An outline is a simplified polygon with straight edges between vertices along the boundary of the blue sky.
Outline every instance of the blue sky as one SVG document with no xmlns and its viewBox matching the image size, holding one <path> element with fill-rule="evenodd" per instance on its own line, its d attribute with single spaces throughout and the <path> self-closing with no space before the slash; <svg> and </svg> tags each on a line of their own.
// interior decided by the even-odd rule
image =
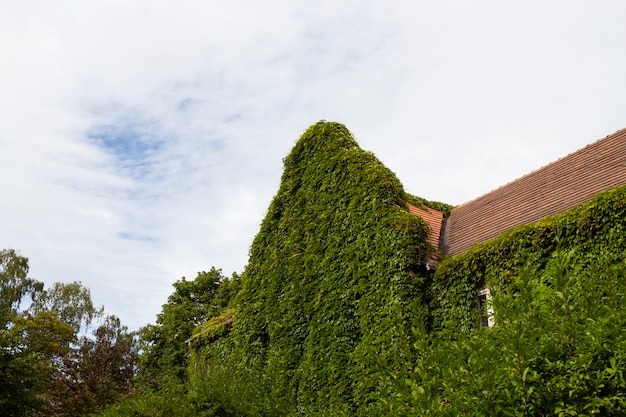
<svg viewBox="0 0 626 417">
<path fill-rule="evenodd" d="M 397 174 L 409 193 L 458 205 L 626 126 L 626 26 L 626 5 L 623 1 L 482 2 L 388 1 L 243 1 L 96 0 L 88 2 L 63 0 L 51 2 L 33 0 L 0 4 L 0 49 L 4 53 L 0 79 L 0 247 L 17 249 L 30 258 L 32 276 L 47 283 L 80 280 L 89 287 L 96 302 L 134 329 L 153 321 L 177 279 L 217 266 L 227 275 L 244 269 L 250 244 L 280 181 L 283 159 L 305 128 L 321 119 L 344 122 L 363 148 L 372 152 Z"/>
</svg>

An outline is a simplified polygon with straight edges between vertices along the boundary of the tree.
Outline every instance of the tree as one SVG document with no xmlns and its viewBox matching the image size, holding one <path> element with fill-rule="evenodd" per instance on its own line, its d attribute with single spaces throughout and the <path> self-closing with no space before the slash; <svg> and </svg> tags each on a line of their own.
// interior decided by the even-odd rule
<svg viewBox="0 0 626 417">
<path fill-rule="evenodd" d="M 65 356 L 53 376 L 50 391 L 52 399 L 49 405 L 55 416 L 71 416 L 82 415 L 116 402 L 133 391 L 138 362 L 138 344 L 135 332 L 129 332 L 126 326 L 121 325 L 120 319 L 112 315 L 107 315 L 103 321 L 92 333 L 91 337 L 84 336 L 80 338 L 75 349 L 69 354 Z"/>
<path fill-rule="evenodd" d="M 189 357 L 189 350 L 186 342 L 192 334 L 193 329 L 202 323 L 222 312 L 237 292 L 239 287 L 239 278 L 236 273 L 230 279 L 223 276 L 221 269 L 212 268 L 207 272 L 199 272 L 194 280 L 190 281 L 183 278 L 173 284 L 174 291 L 169 297 L 161 312 L 157 317 L 156 324 L 147 326 L 141 330 L 142 351 L 140 371 L 141 378 L 144 383 L 151 385 L 158 380 L 169 377 L 179 382 L 186 382 Z"/>
<path fill-rule="evenodd" d="M 75 334 L 71 326 L 59 320 L 55 314 L 46 311 L 32 312 L 18 309 L 24 298 L 28 296 L 34 301 L 44 288 L 42 283 L 27 277 L 28 271 L 28 259 L 19 255 L 13 250 L 0 250 L 0 415 L 11 416 L 29 415 L 35 410 L 43 408 L 45 404 L 42 394 L 46 391 L 48 379 L 53 372 L 53 364 L 69 351 L 71 342 L 75 340 Z"/>
<path fill-rule="evenodd" d="M 69 324 L 78 332 L 82 326 L 87 326 L 97 317 L 103 315 L 103 307 L 95 308 L 92 301 L 90 290 L 82 285 L 81 281 L 76 281 L 68 284 L 58 282 L 53 284 L 51 288 L 42 290 L 38 297 L 34 299 L 29 309 L 32 312 L 36 313 L 46 311 L 52 312 L 62 321 Z"/>
<path fill-rule="evenodd" d="M 11 311 L 18 309 L 24 297 L 30 295 L 31 300 L 35 297 L 37 293 L 42 291 L 43 287 L 43 283 L 37 281 L 27 277 L 29 269 L 28 262 L 28 258 L 20 256 L 12 249 L 0 250 L 0 325 L 6 327 L 11 315 Z"/>
<path fill-rule="evenodd" d="M 90 291 L 77 281 L 68 284 L 56 283 L 46 290 L 41 282 L 28 277 L 28 260 L 11 249 L 0 251 L 0 416 L 46 415 L 71 416 L 92 412 L 97 408 L 111 403 L 131 391 L 138 360 L 136 337 L 114 316 L 103 316 L 103 308 L 94 308 Z M 93 333 L 93 337 L 77 337 L 82 326 L 87 326 L 96 318 L 103 318 L 101 324 Z M 22 310 L 22 303 L 30 299 L 30 303 Z"/>
</svg>

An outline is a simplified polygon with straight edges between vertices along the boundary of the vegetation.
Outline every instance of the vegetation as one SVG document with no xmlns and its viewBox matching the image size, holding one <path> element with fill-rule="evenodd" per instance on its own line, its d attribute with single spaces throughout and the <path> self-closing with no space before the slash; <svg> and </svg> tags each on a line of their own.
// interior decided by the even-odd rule
<svg viewBox="0 0 626 417">
<path fill-rule="evenodd" d="M 141 417 L 164 416 L 180 417 L 189 416 L 213 416 L 220 407 L 218 402 L 211 400 L 199 390 L 199 385 L 189 390 L 189 370 L 190 345 L 193 341 L 192 332 L 202 321 L 215 322 L 220 316 L 214 317 L 229 306 L 240 289 L 241 283 L 240 277 L 235 273 L 231 278 L 223 276 L 222 271 L 212 267 L 209 272 L 199 272 L 194 280 L 189 281 L 185 277 L 173 284 L 174 291 L 158 316 L 156 324 L 147 326 L 141 330 L 140 341 L 142 351 L 137 378 L 138 390 L 134 395 L 106 409 L 99 416 Z M 206 323 L 197 329 L 206 329 Z"/>
<path fill-rule="evenodd" d="M 158 388 L 159 382 L 166 381 L 182 384 L 187 380 L 188 363 L 190 354 L 187 341 L 192 335 L 193 330 L 202 323 L 221 313 L 238 291 L 240 284 L 240 277 L 234 273 L 232 278 L 224 277 L 221 270 L 213 268 L 208 272 L 199 272 L 194 280 L 189 281 L 184 278 L 174 283 L 174 291 L 169 297 L 161 312 L 157 317 L 156 324 L 147 326 L 141 330 L 142 351 L 139 378 L 143 385 Z"/>
<path fill-rule="evenodd" d="M 512 229 L 499 237 L 443 262 L 433 278 L 431 312 L 434 333 L 444 339 L 453 339 L 466 333 L 477 325 L 476 293 L 478 289 L 485 286 L 495 290 L 508 288 L 529 264 L 540 274 L 549 262 L 557 249 L 572 253 L 572 264 L 576 269 L 576 274 L 593 271 L 599 274 L 623 260 L 626 252 L 626 187 L 619 187 L 598 195 L 592 200 L 564 213 L 541 220 L 536 223 Z"/>
<path fill-rule="evenodd" d="M 557 250 L 542 272 L 531 266 L 523 268 L 506 290 L 492 292 L 496 323 L 493 328 L 477 328 L 451 341 L 425 334 L 417 344 L 418 355 L 408 378 L 399 380 L 395 394 L 385 401 L 394 409 L 394 415 L 476 416 L 623 416 L 626 412 L 626 383 L 624 377 L 626 345 L 623 329 L 626 324 L 626 312 L 623 307 L 626 300 L 626 264 L 622 262 L 598 271 L 581 271 L 575 264 L 576 253 Z"/>
<path fill-rule="evenodd" d="M 421 325 L 425 305 L 422 298 L 426 282 L 423 256 L 427 226 L 423 220 L 409 213 L 406 206 L 406 195 L 398 179 L 371 154 L 360 149 L 350 133 L 341 124 L 320 122 L 307 130 L 284 161 L 285 168 L 280 187 L 251 247 L 249 263 L 242 278 L 243 287 L 237 298 L 231 332 L 227 339 L 196 340 L 196 356 L 195 379 L 213 381 L 207 385 L 217 387 L 214 396 L 225 402 L 224 407 L 234 414 L 312 414 L 345 415 L 369 412 L 378 406 L 380 372 L 383 367 L 393 370 L 402 367 L 407 358 L 402 355 L 402 347 L 413 340 L 414 330 Z M 229 374 L 228 386 L 220 379 Z"/>
<path fill-rule="evenodd" d="M 626 414 L 626 385 L 623 371 L 626 364 L 626 337 L 622 330 L 626 324 L 626 261 L 626 186 L 605 192 L 568 212 L 511 230 L 500 237 L 444 262 L 433 278 L 431 307 L 432 327 L 417 344 L 418 355 L 410 378 L 400 381 L 393 404 L 402 411 L 396 414 L 443 415 L 588 416 L 592 415 L 619 416 Z M 475 300 L 478 288 L 490 287 L 496 326 L 490 329 L 480 328 L 480 313 Z"/>
<path fill-rule="evenodd" d="M 406 194 L 397 178 L 373 156 L 361 149 L 343 125 L 322 121 L 308 128 L 285 159 L 281 184 L 250 250 L 249 262 L 242 276 L 225 277 L 219 269 L 199 273 L 194 280 L 179 279 L 155 324 L 140 330 L 141 359 L 137 368 L 137 339 L 114 318 L 93 307 L 88 291 L 80 283 L 56 284 L 46 291 L 42 284 L 27 277 L 27 260 L 12 251 L 1 251 L 0 334 L 0 415 L 86 415 L 96 410 L 99 416 L 294 416 L 298 415 L 489 416 L 621 416 L 626 414 L 626 309 L 626 187 L 615 188 L 572 210 L 508 232 L 461 255 L 444 259 L 435 272 L 425 266 L 427 224 L 407 211 L 406 202 L 449 212 L 450 206 Z M 91 337 L 77 338 L 78 329 L 97 318 L 101 324 Z M 490 290 L 490 308 L 479 308 L 477 294 L 483 287 Z M 480 327 L 486 313 L 496 324 L 492 327 Z"/>
<path fill-rule="evenodd" d="M 626 211 L 626 187 L 614 189 L 571 211 L 511 231 L 464 254 L 444 260 L 434 275 L 422 267 L 426 227 L 419 218 L 407 214 L 405 202 L 448 212 L 449 206 L 406 195 L 393 175 L 370 154 L 360 150 L 344 126 L 322 122 L 308 129 L 285 160 L 283 180 L 251 249 L 250 262 L 241 279 L 241 291 L 224 309 L 194 330 L 190 338 L 189 380 L 178 398 L 193 415 L 410 415 L 459 416 L 624 415 L 624 360 L 626 353 L 624 298 L 626 294 Z M 477 305 L 477 292 L 484 287 L 491 288 L 495 327 L 480 328 L 481 314 Z M 165 415 L 176 415 L 170 404 L 159 409 L 157 392 L 132 400 L 149 402 Z M 142 415 L 138 406 L 113 415 Z"/>
<path fill-rule="evenodd" d="M 137 362 L 137 345 L 133 333 L 128 333 L 115 316 L 105 316 L 102 309 L 93 308 L 89 290 L 77 282 L 66 284 L 56 283 L 48 290 L 44 290 L 44 284 L 28 277 L 28 259 L 9 249 L 0 251 L 0 416 L 30 416 L 34 415 L 75 416 L 87 413 L 117 401 L 131 391 Z M 90 324 L 95 318 L 102 321 L 93 333 L 94 338 L 84 336 L 79 338 L 78 334 L 82 326 Z"/>
</svg>

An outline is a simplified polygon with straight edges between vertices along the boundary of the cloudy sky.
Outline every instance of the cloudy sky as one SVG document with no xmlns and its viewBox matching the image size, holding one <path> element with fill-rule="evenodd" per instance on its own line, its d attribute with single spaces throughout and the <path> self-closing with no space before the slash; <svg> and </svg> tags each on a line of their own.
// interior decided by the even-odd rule
<svg viewBox="0 0 626 417">
<path fill-rule="evenodd" d="M 133 329 L 154 321 L 177 279 L 217 266 L 227 275 L 244 270 L 250 245 L 281 178 L 282 160 L 305 129 L 320 119 L 344 122 L 363 148 L 371 151 L 398 176 L 410 194 L 458 205 L 626 126 L 626 1 L 433 1 L 415 0 L 361 1 L 239 0 L 221 1 L 167 0 L 0 1 L 0 248 L 13 248 L 30 258 L 31 276 L 47 283 L 80 280 L 90 289 L 95 300 Z"/>
</svg>

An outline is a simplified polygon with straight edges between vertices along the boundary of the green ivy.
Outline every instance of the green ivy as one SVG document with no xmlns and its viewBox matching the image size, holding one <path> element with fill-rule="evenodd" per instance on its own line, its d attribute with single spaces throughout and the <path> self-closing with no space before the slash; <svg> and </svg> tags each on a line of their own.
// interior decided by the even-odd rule
<svg viewBox="0 0 626 417">
<path fill-rule="evenodd" d="M 434 201 L 430 201 L 420 197 L 409 194 L 406 194 L 405 198 L 407 202 L 412 204 L 420 208 L 425 209 L 434 209 L 439 211 L 443 213 L 445 218 L 450 215 L 450 212 L 454 206 L 445 203 Z"/>
<path fill-rule="evenodd" d="M 595 268 L 580 267 L 578 249 L 566 251 L 557 248 L 540 272 L 532 265 L 521 268 L 506 289 L 492 291 L 496 324 L 492 329 L 477 328 L 453 340 L 426 336 L 418 342 L 413 374 L 400 383 L 392 402 L 396 409 L 395 415 L 480 416 L 623 416 L 626 412 L 626 382 L 623 370 L 626 365 L 626 339 L 623 330 L 626 325 L 626 262 L 615 262 L 612 255 L 596 253 Z"/>
<path fill-rule="evenodd" d="M 541 220 L 536 223 L 515 228 L 494 239 L 479 245 L 464 253 L 443 261 L 433 278 L 431 308 L 433 332 L 444 338 L 454 339 L 476 327 L 479 322 L 475 299 L 478 289 L 484 286 L 497 289 L 507 289 L 523 267 L 531 265 L 538 271 L 542 271 L 556 250 L 572 250 L 576 253 L 573 263 L 580 269 L 599 268 L 597 259 L 607 259 L 617 262 L 622 260 L 626 251 L 626 187 L 618 187 L 598 195 L 593 199 L 566 212 Z"/>
<path fill-rule="evenodd" d="M 242 278 L 243 288 L 237 298 L 236 312 L 228 343 L 222 338 L 214 342 L 211 324 L 197 334 L 212 335 L 197 347 L 207 379 L 219 372 L 239 378 L 238 389 L 252 394 L 230 398 L 232 412 L 253 415 L 273 414 L 346 415 L 362 413 L 375 406 L 381 390 L 379 374 L 401 368 L 408 359 L 404 347 L 412 344 L 416 328 L 423 327 L 427 278 L 425 266 L 427 223 L 407 210 L 407 195 L 397 177 L 372 154 L 361 149 L 347 129 L 341 124 L 322 121 L 310 127 L 301 137 L 284 161 L 284 171 L 279 189 L 271 204 L 251 247 L 249 262 Z M 268 408 L 262 396 L 285 405 L 279 410 Z M 227 350 L 216 348 L 216 342 Z"/>
</svg>

